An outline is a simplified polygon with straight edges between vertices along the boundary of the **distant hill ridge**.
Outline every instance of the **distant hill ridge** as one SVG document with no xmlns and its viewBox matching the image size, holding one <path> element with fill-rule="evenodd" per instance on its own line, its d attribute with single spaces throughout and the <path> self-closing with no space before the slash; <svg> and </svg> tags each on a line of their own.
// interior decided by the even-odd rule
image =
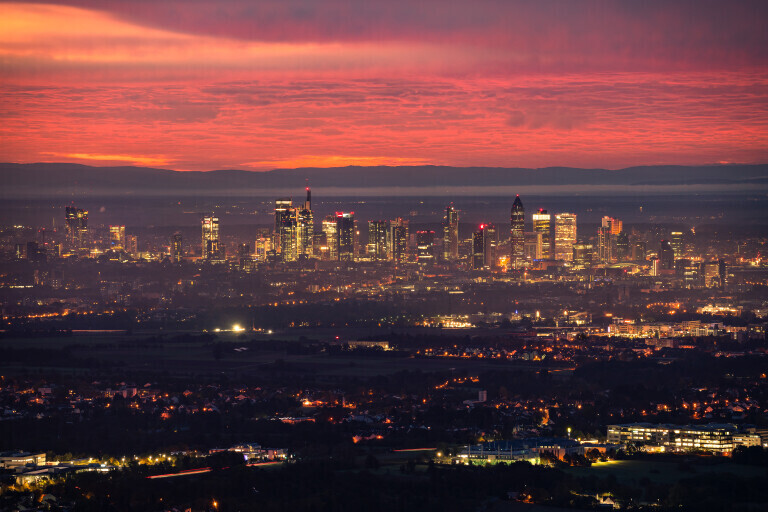
<svg viewBox="0 0 768 512">
<path fill-rule="evenodd" d="M 68 163 L 34 163 L 28 164 L 0 163 L 0 196 L 9 197 L 67 194 L 75 191 L 79 194 L 104 194 L 215 193 L 234 191 L 245 193 L 268 192 L 279 189 L 301 189 L 308 177 L 313 187 L 338 189 L 411 188 L 439 187 L 443 188 L 533 186 L 622 186 L 741 185 L 760 188 L 768 185 L 768 164 L 746 165 L 737 164 L 702 166 L 651 166 L 633 167 L 617 170 L 552 167 L 536 169 L 520 168 L 427 166 L 397 166 L 279 169 L 262 172 L 240 170 L 184 171 L 127 166 L 99 167 Z"/>
</svg>

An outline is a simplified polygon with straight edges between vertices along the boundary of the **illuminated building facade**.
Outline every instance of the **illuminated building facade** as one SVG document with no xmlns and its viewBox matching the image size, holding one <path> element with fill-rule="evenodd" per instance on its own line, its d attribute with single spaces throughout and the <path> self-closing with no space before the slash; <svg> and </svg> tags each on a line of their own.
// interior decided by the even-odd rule
<svg viewBox="0 0 768 512">
<path fill-rule="evenodd" d="M 496 268 L 497 266 L 498 232 L 493 224 L 486 224 L 481 228 L 484 234 L 484 253 L 483 266 L 488 269 Z"/>
<path fill-rule="evenodd" d="M 444 221 L 443 252 L 443 256 L 446 261 L 454 261 L 458 260 L 459 254 L 459 212 L 450 204 L 446 209 L 446 213 Z"/>
<path fill-rule="evenodd" d="M 537 213 L 533 213 L 533 231 L 542 235 L 542 254 L 541 259 L 550 259 L 552 256 L 551 220 L 550 214 L 545 210 L 540 208 Z"/>
<path fill-rule="evenodd" d="M 126 252 L 131 255 L 138 255 L 138 241 L 136 235 L 126 235 Z"/>
<path fill-rule="evenodd" d="M 669 243 L 674 253 L 674 258 L 682 258 L 684 253 L 684 241 L 683 232 L 679 231 L 674 231 L 670 233 Z"/>
<path fill-rule="evenodd" d="M 484 229 L 485 225 L 480 225 L 480 229 L 473 233 L 472 242 L 471 268 L 475 270 L 481 269 L 484 267 L 485 253 L 485 238 Z"/>
<path fill-rule="evenodd" d="M 384 261 L 388 259 L 389 252 L 388 243 L 388 238 L 389 222 L 380 220 L 378 221 L 368 221 L 368 242 L 367 251 L 370 257 L 375 261 Z"/>
<path fill-rule="evenodd" d="M 510 247 L 510 260 L 513 268 L 521 268 L 525 262 L 525 210 L 519 195 L 517 195 L 513 203 L 511 210 Z"/>
<path fill-rule="evenodd" d="M 592 264 L 593 258 L 593 254 L 594 250 L 592 244 L 582 243 L 575 243 L 572 248 L 572 260 L 575 265 L 588 266 Z"/>
<path fill-rule="evenodd" d="M 608 443 L 620 445 L 632 444 L 638 446 L 660 447 L 665 451 L 679 452 L 698 451 L 704 451 L 712 453 L 729 453 L 739 446 L 760 446 L 760 435 L 743 432 L 734 424 L 680 425 L 639 423 L 607 425 L 607 437 Z"/>
<path fill-rule="evenodd" d="M 424 265 L 435 263 L 434 248 L 434 241 L 435 231 L 416 231 L 417 251 L 417 260 L 419 264 Z"/>
<path fill-rule="evenodd" d="M 89 249 L 88 212 L 82 209 L 74 207 L 66 207 L 65 216 L 66 239 L 69 251 L 76 252 L 87 252 Z"/>
<path fill-rule="evenodd" d="M 524 234 L 524 257 L 528 262 L 542 259 L 543 251 L 543 234 L 540 232 L 529 232 Z"/>
<path fill-rule="evenodd" d="M 314 255 L 314 218 L 311 206 L 311 190 L 308 186 L 306 189 L 306 199 L 304 205 L 297 211 L 298 247 L 298 252 L 300 257 L 309 258 Z"/>
<path fill-rule="evenodd" d="M 659 253 L 660 267 L 663 270 L 670 270 L 674 269 L 675 256 L 673 248 L 668 240 L 661 240 Z"/>
<path fill-rule="evenodd" d="M 212 213 L 203 217 L 202 222 L 202 258 L 207 261 L 214 262 L 223 262 L 225 258 L 224 255 L 224 249 L 220 241 L 219 224 L 219 218 Z"/>
<path fill-rule="evenodd" d="M 557 213 L 555 217 L 555 259 L 562 261 L 571 261 L 573 257 L 573 246 L 577 239 L 577 215 L 572 213 Z"/>
<path fill-rule="evenodd" d="M 355 261 L 355 256 L 354 233 L 355 230 L 354 212 L 336 212 L 336 235 L 337 257 L 338 261 Z"/>
<path fill-rule="evenodd" d="M 398 263 L 408 262 L 408 256 L 409 222 L 401 218 L 398 218 L 390 222 L 390 237 L 389 248 L 392 254 L 392 259 Z"/>
<path fill-rule="evenodd" d="M 170 243 L 170 258 L 173 263 L 178 263 L 182 260 L 183 254 L 182 240 L 182 236 L 180 233 L 176 233 L 171 236 Z"/>
<path fill-rule="evenodd" d="M 338 260 L 337 231 L 337 221 L 335 216 L 326 216 L 322 223 L 322 229 L 325 236 L 325 246 L 327 249 L 327 258 L 331 260 Z"/>
<path fill-rule="evenodd" d="M 125 226 L 109 226 L 109 234 L 110 250 L 121 251 L 125 250 Z"/>
</svg>

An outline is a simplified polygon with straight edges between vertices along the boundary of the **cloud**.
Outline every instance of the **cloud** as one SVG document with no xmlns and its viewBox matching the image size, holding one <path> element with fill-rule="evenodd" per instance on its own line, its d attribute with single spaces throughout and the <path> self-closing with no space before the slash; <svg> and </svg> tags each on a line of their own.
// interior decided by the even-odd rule
<svg viewBox="0 0 768 512">
<path fill-rule="evenodd" d="M 41 153 L 44 155 L 49 155 L 58 158 L 64 158 L 76 160 L 96 161 L 102 163 L 127 162 L 139 166 L 167 166 L 173 161 L 166 158 L 129 155 L 109 155 L 81 153 L 69 153 L 65 154 L 55 153 Z"/>
</svg>

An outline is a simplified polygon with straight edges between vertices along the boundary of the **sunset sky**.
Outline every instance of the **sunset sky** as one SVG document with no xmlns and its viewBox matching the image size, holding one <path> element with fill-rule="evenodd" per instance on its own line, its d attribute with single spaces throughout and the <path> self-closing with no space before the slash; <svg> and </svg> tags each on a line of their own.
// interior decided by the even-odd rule
<svg viewBox="0 0 768 512">
<path fill-rule="evenodd" d="M 68 2 L 0 2 L 0 162 L 74 162 L 95 165 L 136 165 L 192 170 L 421 164 L 525 167 L 564 166 L 616 168 L 648 164 L 768 163 L 768 1 L 612 1 L 540 0 L 534 1 L 364 0 L 132 1 L 85 0 Z"/>
</svg>

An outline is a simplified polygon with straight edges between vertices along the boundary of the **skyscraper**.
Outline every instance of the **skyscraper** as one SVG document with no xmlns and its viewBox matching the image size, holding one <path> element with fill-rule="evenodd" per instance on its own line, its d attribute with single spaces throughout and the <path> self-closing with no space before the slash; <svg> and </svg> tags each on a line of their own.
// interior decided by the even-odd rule
<svg viewBox="0 0 768 512">
<path fill-rule="evenodd" d="M 672 231 L 670 235 L 669 243 L 674 253 L 674 258 L 682 258 L 684 251 L 684 245 L 683 232 L 677 231 Z"/>
<path fill-rule="evenodd" d="M 552 256 L 551 221 L 551 217 L 546 210 L 540 208 L 537 213 L 533 214 L 533 231 L 542 234 L 542 259 L 550 259 Z"/>
<path fill-rule="evenodd" d="M 173 263 L 178 263 L 181 261 L 183 254 L 182 241 L 182 237 L 181 233 L 176 233 L 171 236 L 170 243 L 170 258 Z"/>
<path fill-rule="evenodd" d="M 629 237 L 627 233 L 623 231 L 614 236 L 615 244 L 615 256 L 616 260 L 621 261 L 627 261 L 630 257 L 630 244 Z"/>
<path fill-rule="evenodd" d="M 126 252 L 131 255 L 138 255 L 138 241 L 136 235 L 126 235 Z"/>
<path fill-rule="evenodd" d="M 322 223 L 322 227 L 325 238 L 325 245 L 327 248 L 327 257 L 331 260 L 338 260 L 337 231 L 337 221 L 335 216 L 330 215 L 325 217 Z"/>
<path fill-rule="evenodd" d="M 273 235 L 273 247 L 283 261 L 286 261 L 286 255 L 283 254 L 283 247 L 296 247 L 296 240 L 291 240 L 291 229 L 296 230 L 297 219 L 296 218 L 296 212 L 292 205 L 292 198 L 280 198 L 276 200 L 274 212 L 275 216 L 275 225 Z M 288 256 L 288 261 L 293 261 L 293 254 L 290 250 Z M 287 229 L 288 240 L 283 241 L 283 235 Z"/>
<path fill-rule="evenodd" d="M 577 215 L 572 213 L 559 213 L 555 215 L 555 259 L 563 261 L 571 261 L 573 257 L 573 246 L 577 239 Z"/>
<path fill-rule="evenodd" d="M 674 269 L 674 265 L 675 255 L 671 245 L 668 240 L 661 240 L 660 245 L 659 258 L 660 264 L 660 268 L 664 270 L 669 270 Z"/>
<path fill-rule="evenodd" d="M 446 261 L 456 261 L 459 256 L 459 235 L 458 231 L 459 223 L 459 212 L 450 204 L 446 209 L 446 213 L 444 221 L 443 256 Z"/>
<path fill-rule="evenodd" d="M 390 233 L 389 248 L 392 254 L 392 258 L 395 262 L 400 263 L 406 262 L 408 258 L 409 225 L 409 221 L 398 217 L 397 219 L 390 221 Z"/>
<path fill-rule="evenodd" d="M 384 261 L 388 259 L 389 250 L 388 247 L 388 236 L 389 222 L 381 220 L 376 221 L 368 221 L 368 253 L 371 258 L 376 261 Z"/>
<path fill-rule="evenodd" d="M 513 268 L 520 268 L 524 265 L 525 259 L 525 214 L 524 207 L 518 194 L 513 203 L 511 211 L 510 260 Z"/>
<path fill-rule="evenodd" d="M 89 239 L 88 238 L 88 212 L 82 209 L 74 207 L 66 207 L 65 219 L 66 237 L 69 250 L 75 252 L 84 252 L 88 250 Z"/>
<path fill-rule="evenodd" d="M 497 267 L 498 232 L 493 224 L 485 224 L 482 228 L 484 235 L 484 257 L 483 264 L 485 268 L 490 269 Z"/>
<path fill-rule="evenodd" d="M 485 225 L 481 224 L 478 231 L 473 233 L 472 245 L 471 268 L 475 270 L 481 269 L 484 267 L 485 255 L 485 235 L 484 231 Z"/>
<path fill-rule="evenodd" d="M 611 234 L 611 227 L 603 225 L 598 228 L 597 251 L 597 260 L 601 263 L 610 263 L 613 259 L 613 237 Z"/>
<path fill-rule="evenodd" d="M 307 258 L 314 256 L 314 219 L 311 207 L 311 189 L 306 186 L 306 201 L 302 207 L 298 212 L 298 223 L 297 221 L 298 234 L 299 256 Z"/>
<path fill-rule="evenodd" d="M 416 231 L 417 245 L 417 260 L 419 264 L 424 265 L 431 264 L 435 262 L 434 251 L 434 239 L 435 231 Z"/>
<path fill-rule="evenodd" d="M 212 213 L 203 217 L 202 222 L 202 256 L 204 260 L 215 262 L 220 262 L 224 260 L 224 252 L 223 247 L 220 242 L 219 225 L 219 218 Z"/>
<path fill-rule="evenodd" d="M 336 212 L 336 236 L 337 256 L 339 261 L 354 261 L 355 257 L 354 246 L 354 212 Z"/>
<path fill-rule="evenodd" d="M 125 250 L 125 226 L 109 226 L 110 246 L 110 250 L 120 251 Z"/>
<path fill-rule="evenodd" d="M 591 265 L 593 258 L 593 244 L 577 243 L 573 245 L 572 253 L 573 251 L 573 256 L 572 260 L 575 265 L 579 265 L 586 266 Z"/>
</svg>

